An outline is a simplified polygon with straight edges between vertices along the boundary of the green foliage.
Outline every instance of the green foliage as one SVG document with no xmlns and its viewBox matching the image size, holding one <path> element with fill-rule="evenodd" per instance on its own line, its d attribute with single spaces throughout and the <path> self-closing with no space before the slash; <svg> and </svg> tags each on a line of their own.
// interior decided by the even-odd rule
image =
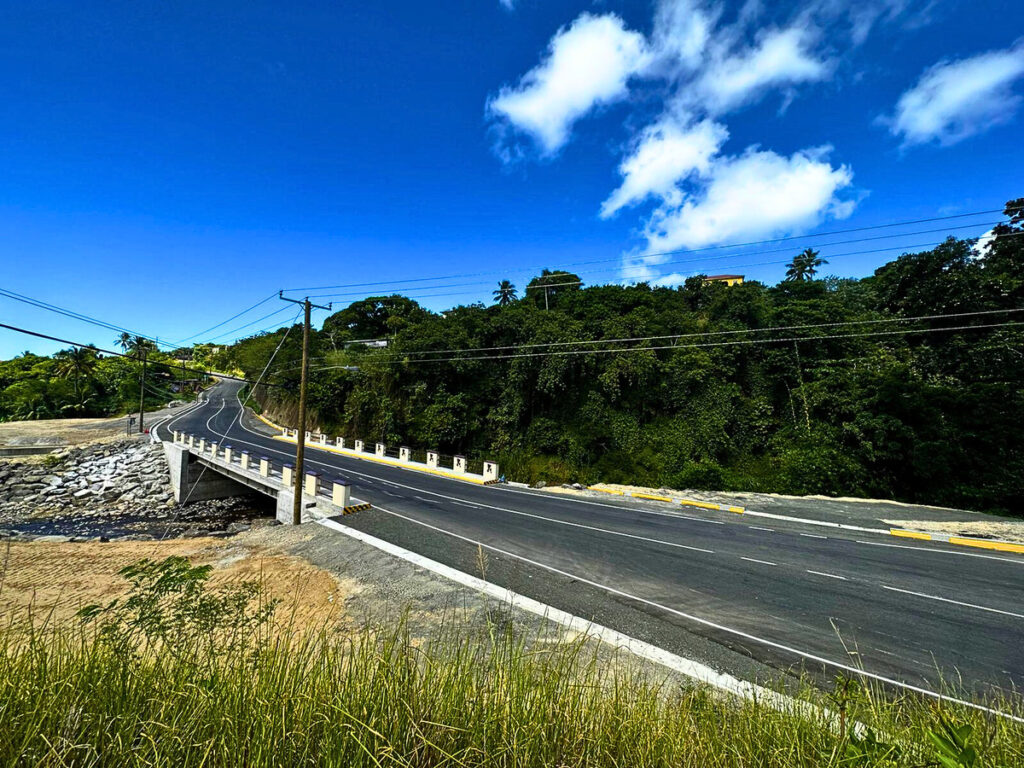
<svg viewBox="0 0 1024 768">
<path fill-rule="evenodd" d="M 94 604 L 83 607 L 77 614 L 84 623 L 97 625 L 99 638 L 122 656 L 132 656 L 163 649 L 178 655 L 195 650 L 198 645 L 208 654 L 230 654 L 251 644 L 252 637 L 266 625 L 276 608 L 276 602 L 263 602 L 261 588 L 257 582 L 246 581 L 214 591 L 207 586 L 212 566 L 193 566 L 185 557 L 171 556 L 161 561 L 141 560 L 122 569 L 118 574 L 131 584 L 127 597 L 114 600 L 103 606 Z"/>
<path fill-rule="evenodd" d="M 967 723 L 957 724 L 947 715 L 940 713 L 938 727 L 928 731 L 928 736 L 936 752 L 936 757 L 940 764 L 946 768 L 972 768 L 980 765 L 981 745 L 976 741 L 974 727 Z"/>
</svg>

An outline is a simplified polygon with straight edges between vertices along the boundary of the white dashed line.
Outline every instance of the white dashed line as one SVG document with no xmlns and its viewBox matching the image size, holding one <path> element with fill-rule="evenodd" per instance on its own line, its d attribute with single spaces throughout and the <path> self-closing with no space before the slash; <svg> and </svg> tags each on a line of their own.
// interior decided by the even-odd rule
<svg viewBox="0 0 1024 768">
<path fill-rule="evenodd" d="M 805 537 L 815 538 L 820 539 L 826 539 L 829 537 L 822 535 L 811 534 L 805 533 L 801 533 L 798 535 Z"/>
<path fill-rule="evenodd" d="M 880 585 L 883 589 L 891 591 L 958 605 L 1012 617 L 1017 618 L 1024 619 L 1024 614 L 1016 613 L 961 601 L 924 593 L 892 587 L 885 585 Z"/>
<path fill-rule="evenodd" d="M 807 569 L 806 572 L 812 574 L 845 581 L 849 580 L 846 577 L 839 575 Z"/>
<path fill-rule="evenodd" d="M 422 502 L 432 504 L 440 504 L 440 502 L 436 500 L 426 499 L 420 496 L 415 496 L 414 494 L 413 498 Z"/>
<path fill-rule="evenodd" d="M 766 565 L 771 566 L 777 566 L 777 563 L 766 561 L 745 557 L 741 557 L 740 559 L 747 561 Z"/>
<path fill-rule="evenodd" d="M 474 509 L 482 509 L 478 505 L 457 501 L 452 502 L 457 505 Z"/>
</svg>

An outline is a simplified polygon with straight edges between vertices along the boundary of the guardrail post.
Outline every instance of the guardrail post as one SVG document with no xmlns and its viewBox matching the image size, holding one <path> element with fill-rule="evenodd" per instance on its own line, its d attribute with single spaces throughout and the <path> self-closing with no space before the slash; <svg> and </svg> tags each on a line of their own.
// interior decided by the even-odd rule
<svg viewBox="0 0 1024 768">
<path fill-rule="evenodd" d="M 319 441 L 321 445 L 326 445 L 328 441 L 328 439 L 327 435 L 321 433 Z"/>
<path fill-rule="evenodd" d="M 439 454 L 435 451 L 428 451 L 426 455 L 426 463 L 429 468 L 438 468 Z"/>
<path fill-rule="evenodd" d="M 345 439 L 342 437 L 338 437 L 335 442 L 336 446 L 341 449 L 345 449 Z"/>
<path fill-rule="evenodd" d="M 285 463 L 282 467 L 282 483 L 285 488 L 292 488 L 293 472 L 293 465 Z"/>
<path fill-rule="evenodd" d="M 316 496 L 318 492 L 320 474 L 314 471 L 307 471 L 305 474 L 305 493 L 311 496 Z"/>
<path fill-rule="evenodd" d="M 363 453 L 364 443 L 362 440 L 354 440 L 354 448 L 355 452 L 359 453 Z"/>
<path fill-rule="evenodd" d="M 399 450 L 399 460 L 403 462 L 407 462 L 411 461 L 411 448 L 402 446 Z"/>
<path fill-rule="evenodd" d="M 199 453 L 204 453 L 206 449 L 206 442 L 205 438 L 200 438 L 199 445 Z"/>
<path fill-rule="evenodd" d="M 240 454 L 240 464 L 242 469 L 249 469 L 250 455 L 249 451 L 243 450 Z"/>
<path fill-rule="evenodd" d="M 312 441 L 312 434 L 310 431 L 306 431 L 305 435 L 305 439 L 308 443 Z M 297 430 L 296 432 L 296 438 L 297 436 Z"/>
<path fill-rule="evenodd" d="M 351 496 L 349 483 L 346 480 L 334 479 L 332 489 L 332 502 L 335 506 L 344 508 L 350 505 L 350 500 Z"/>
<path fill-rule="evenodd" d="M 375 456 L 382 458 L 386 456 L 386 445 L 379 442 L 375 444 Z"/>
<path fill-rule="evenodd" d="M 269 477 L 270 473 L 270 461 L 268 457 L 260 457 L 260 466 L 259 471 L 261 476 L 265 477 Z"/>
<path fill-rule="evenodd" d="M 232 463 L 232 453 L 233 449 L 231 445 L 226 445 L 224 448 L 224 458 L 225 462 L 229 464 Z"/>
<path fill-rule="evenodd" d="M 211 452 L 211 457 L 216 458 L 218 454 L 218 450 L 219 444 L 216 442 L 211 442 L 210 446 Z"/>
<path fill-rule="evenodd" d="M 172 442 L 176 444 L 180 442 L 179 439 L 179 432 L 173 429 L 172 434 Z"/>
<path fill-rule="evenodd" d="M 499 479 L 499 468 L 497 463 L 488 461 L 485 461 L 483 465 L 483 476 L 485 481 L 495 481 Z"/>
<path fill-rule="evenodd" d="M 466 471 L 466 458 L 463 456 L 453 456 L 453 472 L 460 474 L 464 474 Z"/>
</svg>

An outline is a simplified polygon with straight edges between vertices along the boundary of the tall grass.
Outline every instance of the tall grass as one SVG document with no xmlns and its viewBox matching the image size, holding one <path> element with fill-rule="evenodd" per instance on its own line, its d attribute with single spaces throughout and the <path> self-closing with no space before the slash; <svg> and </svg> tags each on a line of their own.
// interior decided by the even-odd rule
<svg viewBox="0 0 1024 768">
<path fill-rule="evenodd" d="M 206 638 L 187 634 L 129 651 L 94 626 L 0 633 L 0 764 L 46 766 L 756 766 L 939 765 L 936 735 L 946 723 L 962 730 L 981 766 L 1024 766 L 1024 726 L 962 707 L 932 704 L 913 698 L 892 699 L 851 684 L 839 690 L 831 707 L 866 726 L 883 747 L 839 730 L 834 720 L 799 709 L 784 712 L 760 702 L 735 700 L 611 660 L 587 641 L 549 642 L 552 638 L 528 639 L 494 627 L 473 630 L 450 622 L 432 641 L 416 643 L 401 621 L 387 630 L 369 628 L 344 637 L 324 631 L 298 633 L 257 628 L 223 652 Z"/>
</svg>

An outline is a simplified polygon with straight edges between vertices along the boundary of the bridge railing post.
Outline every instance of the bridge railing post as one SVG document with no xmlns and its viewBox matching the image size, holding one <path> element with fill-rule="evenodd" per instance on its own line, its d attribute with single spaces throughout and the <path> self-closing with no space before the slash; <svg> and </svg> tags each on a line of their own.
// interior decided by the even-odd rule
<svg viewBox="0 0 1024 768">
<path fill-rule="evenodd" d="M 453 471 L 458 474 L 462 474 L 466 473 L 466 458 L 463 456 L 457 456 L 459 455 L 453 457 Z"/>
<path fill-rule="evenodd" d="M 241 468 L 246 470 L 249 469 L 250 457 L 249 451 L 244 450 L 240 452 L 240 462 Z"/>
<path fill-rule="evenodd" d="M 345 449 L 345 439 L 342 437 L 338 437 L 335 442 L 337 447 L 341 449 Z"/>
<path fill-rule="evenodd" d="M 483 476 L 485 481 L 497 481 L 499 478 L 499 468 L 497 462 L 485 461 L 483 465 Z"/>
<path fill-rule="evenodd" d="M 282 474 L 282 483 L 285 487 L 291 489 L 293 482 L 293 465 L 287 463 L 282 466 L 281 476 Z"/>
<path fill-rule="evenodd" d="M 206 442 L 205 438 L 200 438 L 199 445 L 199 453 L 205 453 L 206 449 Z"/>
<path fill-rule="evenodd" d="M 328 441 L 328 438 L 326 434 L 321 434 L 319 438 L 319 443 L 322 445 L 326 445 Z"/>
<path fill-rule="evenodd" d="M 405 446 L 401 446 L 399 450 L 399 460 L 403 462 L 411 462 L 411 449 Z"/>
<path fill-rule="evenodd" d="M 364 448 L 364 441 L 357 439 L 354 442 L 354 450 L 358 453 L 362 453 Z"/>
<path fill-rule="evenodd" d="M 264 456 L 260 458 L 259 472 L 262 477 L 270 477 L 270 462 L 269 458 Z"/>
<path fill-rule="evenodd" d="M 320 474 L 314 471 L 308 471 L 305 473 L 304 484 L 304 492 L 308 495 L 315 497 L 317 495 L 319 488 L 319 482 Z"/>
<path fill-rule="evenodd" d="M 339 479 L 334 479 L 332 486 L 332 502 L 335 506 L 344 508 L 349 506 L 351 497 L 350 490 L 350 486 L 347 481 Z"/>
<path fill-rule="evenodd" d="M 379 442 L 375 444 L 375 455 L 380 458 L 384 458 L 386 455 L 386 445 Z"/>
<path fill-rule="evenodd" d="M 210 447 L 210 452 L 212 457 L 217 459 L 219 444 L 216 442 L 211 442 Z"/>
<path fill-rule="evenodd" d="M 232 462 L 233 447 L 230 445 L 224 445 L 224 454 L 223 458 L 226 463 L 231 464 Z"/>
<path fill-rule="evenodd" d="M 432 468 L 434 469 L 438 468 L 439 457 L 439 453 L 436 451 L 427 451 L 426 458 L 426 463 L 428 468 Z"/>
</svg>

